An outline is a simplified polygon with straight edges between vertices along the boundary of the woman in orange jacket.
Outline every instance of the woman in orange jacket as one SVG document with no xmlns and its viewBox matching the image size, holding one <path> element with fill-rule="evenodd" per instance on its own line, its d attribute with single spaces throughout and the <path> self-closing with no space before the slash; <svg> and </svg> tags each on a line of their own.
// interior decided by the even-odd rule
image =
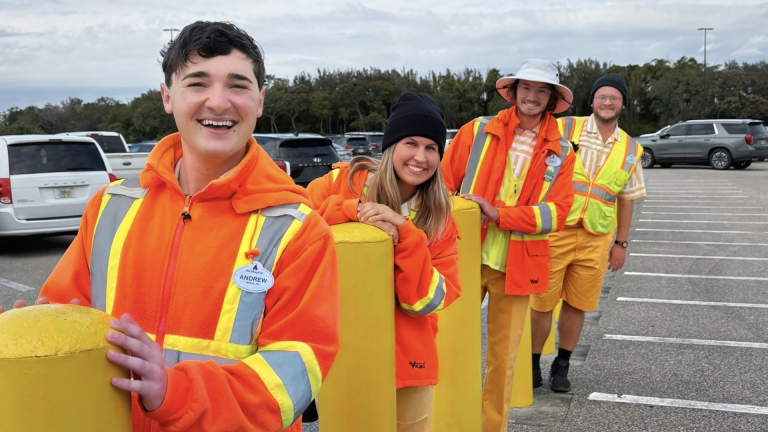
<svg viewBox="0 0 768 432">
<path fill-rule="evenodd" d="M 353 221 L 363 222 L 377 227 L 392 235 L 394 244 L 396 314 L 395 318 L 396 370 L 398 432 L 431 431 L 432 388 L 438 381 L 438 362 L 435 338 L 437 330 L 437 312 L 445 308 L 460 295 L 457 243 L 458 231 L 451 215 L 450 196 L 444 185 L 439 165 L 444 149 L 446 134 L 442 113 L 430 98 L 422 94 L 406 93 L 393 105 L 390 118 L 384 133 L 381 162 L 365 157 L 357 157 L 348 164 L 341 163 L 329 174 L 312 182 L 308 187 L 312 203 L 330 225 Z"/>
</svg>

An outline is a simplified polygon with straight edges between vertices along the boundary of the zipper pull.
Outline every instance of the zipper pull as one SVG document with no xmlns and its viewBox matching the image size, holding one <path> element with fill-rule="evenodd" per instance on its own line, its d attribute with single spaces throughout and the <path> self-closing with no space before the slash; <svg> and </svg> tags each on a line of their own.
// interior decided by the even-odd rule
<svg viewBox="0 0 768 432">
<path fill-rule="evenodd" d="M 191 220 L 192 218 L 190 213 L 189 212 L 190 205 L 191 201 L 191 197 L 186 195 L 185 199 L 185 203 L 184 208 L 181 215 L 182 215 L 182 223 L 186 223 L 187 220 Z"/>
</svg>

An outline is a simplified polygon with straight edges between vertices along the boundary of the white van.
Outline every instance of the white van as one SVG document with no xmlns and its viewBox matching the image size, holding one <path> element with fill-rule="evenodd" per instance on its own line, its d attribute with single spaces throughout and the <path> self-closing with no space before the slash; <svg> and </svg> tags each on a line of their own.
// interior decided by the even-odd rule
<svg viewBox="0 0 768 432">
<path fill-rule="evenodd" d="M 103 152 L 97 143 L 92 138 L 55 135 L 20 135 L 16 136 L 0 136 L 0 236 L 43 234 L 76 232 L 88 201 L 100 189 L 116 179 Z"/>
</svg>

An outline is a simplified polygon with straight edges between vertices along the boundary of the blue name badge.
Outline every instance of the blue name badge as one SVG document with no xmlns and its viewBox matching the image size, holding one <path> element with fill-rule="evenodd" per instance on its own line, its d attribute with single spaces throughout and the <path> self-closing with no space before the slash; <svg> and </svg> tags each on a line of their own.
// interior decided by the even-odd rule
<svg viewBox="0 0 768 432">
<path fill-rule="evenodd" d="M 257 262 L 238 268 L 233 275 L 233 282 L 244 291 L 256 293 L 265 292 L 271 288 L 274 284 L 274 277 L 268 270 L 264 269 L 261 263 L 257 261 Z"/>
</svg>

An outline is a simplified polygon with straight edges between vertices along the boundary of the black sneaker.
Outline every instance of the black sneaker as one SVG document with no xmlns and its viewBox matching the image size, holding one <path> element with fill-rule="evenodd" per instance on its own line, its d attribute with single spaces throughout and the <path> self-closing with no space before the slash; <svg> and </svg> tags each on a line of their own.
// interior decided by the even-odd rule
<svg viewBox="0 0 768 432">
<path fill-rule="evenodd" d="M 552 362 L 552 364 L 549 376 L 549 380 L 552 390 L 556 392 L 569 392 L 571 389 L 571 384 L 567 377 L 569 369 L 569 361 L 557 358 Z"/>
<path fill-rule="evenodd" d="M 541 371 L 540 366 L 539 364 L 533 364 L 532 374 L 533 376 L 533 387 L 534 389 L 539 388 L 543 386 L 543 380 Z"/>
</svg>

